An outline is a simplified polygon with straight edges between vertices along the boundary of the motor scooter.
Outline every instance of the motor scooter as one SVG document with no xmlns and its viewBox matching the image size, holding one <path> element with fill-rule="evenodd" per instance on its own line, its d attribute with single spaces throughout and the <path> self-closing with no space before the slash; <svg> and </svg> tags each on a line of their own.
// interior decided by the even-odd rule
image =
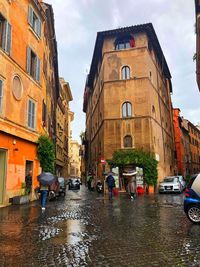
<svg viewBox="0 0 200 267">
<path fill-rule="evenodd" d="M 96 191 L 99 193 L 103 193 L 103 186 L 102 182 L 98 181 L 96 185 Z"/>
</svg>

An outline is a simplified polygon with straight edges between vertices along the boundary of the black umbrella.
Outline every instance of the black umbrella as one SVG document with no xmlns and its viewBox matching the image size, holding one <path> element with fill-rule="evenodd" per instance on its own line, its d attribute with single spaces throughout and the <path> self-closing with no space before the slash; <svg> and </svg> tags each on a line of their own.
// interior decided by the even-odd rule
<svg viewBox="0 0 200 267">
<path fill-rule="evenodd" d="M 38 181 L 43 185 L 51 185 L 56 179 L 56 178 L 52 173 L 48 172 L 44 172 L 39 175 L 38 176 Z"/>
</svg>

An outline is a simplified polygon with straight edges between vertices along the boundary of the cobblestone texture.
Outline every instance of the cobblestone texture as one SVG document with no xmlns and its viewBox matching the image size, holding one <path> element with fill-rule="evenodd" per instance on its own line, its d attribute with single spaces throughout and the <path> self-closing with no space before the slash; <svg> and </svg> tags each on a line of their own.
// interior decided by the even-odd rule
<svg viewBox="0 0 200 267">
<path fill-rule="evenodd" d="M 168 195 L 142 196 L 132 201 L 125 195 L 120 196 L 111 202 L 100 197 L 94 192 L 88 192 L 83 185 L 81 191 L 78 192 L 68 191 L 66 197 L 48 203 L 46 211 L 42 213 L 40 208 L 37 202 L 21 206 L 12 206 L 0 209 L 0 267 L 39 267 L 68 266 L 66 267 L 93 266 L 111 267 L 158 266 L 181 266 L 195 267 L 200 266 L 200 226 L 191 224 L 184 214 L 182 205 L 183 201 L 183 195 Z"/>
</svg>

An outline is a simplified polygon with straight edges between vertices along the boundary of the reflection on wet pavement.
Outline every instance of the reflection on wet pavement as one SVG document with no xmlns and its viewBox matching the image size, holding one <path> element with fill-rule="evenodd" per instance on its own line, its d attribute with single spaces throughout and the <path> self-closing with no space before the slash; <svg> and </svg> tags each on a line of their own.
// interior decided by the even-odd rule
<svg viewBox="0 0 200 267">
<path fill-rule="evenodd" d="M 66 197 L 48 203 L 46 210 L 43 214 L 37 202 L 21 206 L 13 206 L 6 208 L 0 209 L 0 266 L 28 267 L 61 266 L 100 266 L 104 267 L 114 266 L 118 267 L 129 266 L 189 266 L 200 266 L 200 226 L 191 224 L 187 219 L 183 211 L 183 195 L 149 195 L 139 197 L 132 202 L 125 194 L 111 201 L 105 199 L 94 192 L 88 192 L 83 185 L 82 190 L 77 192 L 67 191 Z"/>
</svg>

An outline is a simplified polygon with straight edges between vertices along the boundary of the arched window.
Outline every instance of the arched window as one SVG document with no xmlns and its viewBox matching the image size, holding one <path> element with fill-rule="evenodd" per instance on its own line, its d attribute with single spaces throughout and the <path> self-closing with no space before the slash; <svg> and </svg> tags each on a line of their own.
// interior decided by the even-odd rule
<svg viewBox="0 0 200 267">
<path fill-rule="evenodd" d="M 122 75 L 121 75 L 123 80 L 130 79 L 130 68 L 128 66 L 124 66 L 122 69 Z"/>
<path fill-rule="evenodd" d="M 132 148 L 132 144 L 133 146 L 132 141 L 132 137 L 130 135 L 126 135 L 124 138 L 124 148 Z"/>
<path fill-rule="evenodd" d="M 132 115 L 132 104 L 129 102 L 124 102 L 122 106 L 122 117 L 131 117 Z"/>
</svg>

